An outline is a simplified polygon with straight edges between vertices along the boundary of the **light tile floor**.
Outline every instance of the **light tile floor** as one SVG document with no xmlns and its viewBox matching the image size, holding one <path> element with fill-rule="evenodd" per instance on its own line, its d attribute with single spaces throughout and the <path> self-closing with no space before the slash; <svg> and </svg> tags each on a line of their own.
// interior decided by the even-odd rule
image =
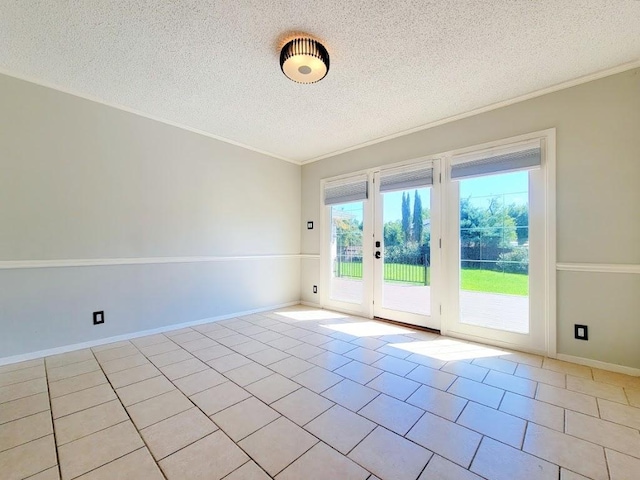
<svg viewBox="0 0 640 480">
<path fill-rule="evenodd" d="M 541 357 L 473 344 L 407 328 L 298 306 L 276 311 L 256 314 L 0 367 L 0 477 L 4 479 L 223 479 L 391 479 L 395 480 L 460 479 L 565 479 L 630 480 L 640 478 L 640 379 Z"/>
</svg>

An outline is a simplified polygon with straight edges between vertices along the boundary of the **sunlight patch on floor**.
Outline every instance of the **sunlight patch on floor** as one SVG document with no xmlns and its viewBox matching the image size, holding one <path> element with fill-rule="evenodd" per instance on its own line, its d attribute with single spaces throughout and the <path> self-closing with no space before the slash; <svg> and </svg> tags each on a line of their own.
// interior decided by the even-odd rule
<svg viewBox="0 0 640 480">
<path fill-rule="evenodd" d="M 323 325 L 323 327 L 350 335 L 360 337 L 371 337 L 387 335 L 392 335 L 408 333 L 412 333 L 415 331 L 407 328 L 374 321 L 365 321 L 363 322 L 344 324 L 335 324 Z"/>
<path fill-rule="evenodd" d="M 348 318 L 348 315 L 338 313 L 325 310 L 317 310 L 305 310 L 283 311 L 273 312 L 276 314 L 290 319 L 299 321 L 320 320 L 327 320 Z"/>
<path fill-rule="evenodd" d="M 457 340 L 449 339 L 442 339 L 429 341 L 400 343 L 393 343 L 388 346 L 398 349 L 403 350 L 416 354 L 444 361 L 451 361 L 501 356 L 510 353 L 505 351 L 494 348 L 486 347 Z"/>
</svg>

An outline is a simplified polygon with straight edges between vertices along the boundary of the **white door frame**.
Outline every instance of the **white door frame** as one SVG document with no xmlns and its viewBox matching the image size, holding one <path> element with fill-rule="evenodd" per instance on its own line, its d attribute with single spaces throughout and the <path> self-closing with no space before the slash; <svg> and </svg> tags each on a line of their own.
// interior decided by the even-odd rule
<svg viewBox="0 0 640 480">
<path fill-rule="evenodd" d="M 413 325 L 440 330 L 441 288 L 441 272 L 442 268 L 441 255 L 441 221 L 442 217 L 441 206 L 441 159 L 422 160 L 418 165 L 431 166 L 433 170 L 433 185 L 429 186 L 431 211 L 436 213 L 431 218 L 431 241 L 430 256 L 431 260 L 430 309 L 430 315 L 426 316 L 414 313 L 390 309 L 383 307 L 384 263 L 384 233 L 383 214 L 384 202 L 383 195 L 380 191 L 380 173 L 386 170 L 395 170 L 396 168 L 385 167 L 374 171 L 374 185 L 373 192 L 375 220 L 374 225 L 374 241 L 381 241 L 381 247 L 373 249 L 382 253 L 381 259 L 374 260 L 374 295 L 373 316 L 393 320 Z"/>
<path fill-rule="evenodd" d="M 373 284 L 364 285 L 363 304 L 360 309 L 348 305 L 342 309 L 329 299 L 330 257 L 328 238 L 330 225 L 328 211 L 324 204 L 324 186 L 327 182 L 367 173 L 371 185 L 373 173 L 382 169 L 422 163 L 430 160 L 441 159 L 441 166 L 443 183 L 439 197 L 441 216 L 441 235 L 443 248 L 449 245 L 449 249 L 442 248 L 442 266 L 438 280 L 444 286 L 450 283 L 450 268 L 451 260 L 445 250 L 451 250 L 451 242 L 457 242 L 459 232 L 451 232 L 451 221 L 446 214 L 451 208 L 445 192 L 446 186 L 444 182 L 448 182 L 450 160 L 452 156 L 535 139 L 542 139 L 542 149 L 544 166 L 542 170 L 545 194 L 545 230 L 544 234 L 546 246 L 545 259 L 543 267 L 544 283 L 544 308 L 545 352 L 535 351 L 553 358 L 557 355 L 556 284 L 556 128 L 543 130 L 449 151 L 416 159 L 353 172 L 346 174 L 321 180 L 320 191 L 321 224 L 320 285 L 320 305 L 324 308 L 329 308 L 373 319 Z M 440 329 L 442 334 L 518 350 L 528 350 L 523 347 L 489 339 L 475 337 L 458 333 L 451 329 L 451 312 L 444 308 L 440 320 Z M 363 231 L 363 271 L 371 271 L 373 267 L 373 224 L 365 221 Z M 365 218 L 373 218 L 372 194 L 365 202 Z M 448 302 L 447 293 L 443 291 L 438 294 L 439 301 Z"/>
<path fill-rule="evenodd" d="M 329 237 L 331 233 L 331 215 L 330 208 L 324 205 L 324 191 L 326 183 L 367 175 L 367 181 L 371 186 L 372 172 L 368 171 L 361 171 L 321 180 L 320 199 L 321 210 L 320 221 L 321 246 L 320 263 L 320 307 L 373 319 L 373 292 L 372 275 L 367 273 L 373 270 L 373 232 L 372 217 L 373 201 L 369 191 L 369 198 L 363 201 L 363 237 L 362 241 L 363 259 L 363 296 L 361 305 L 331 299 L 331 277 L 332 269 Z"/>
<path fill-rule="evenodd" d="M 556 236 L 555 168 L 555 129 L 548 129 L 486 143 L 449 152 L 445 157 L 445 178 L 443 198 L 445 204 L 443 216 L 444 228 L 443 232 L 444 284 L 448 287 L 443 309 L 441 334 L 517 350 L 529 351 L 555 358 L 557 352 L 556 329 Z M 543 260 L 539 264 L 542 285 L 539 298 L 530 300 L 542 303 L 541 314 L 541 337 L 539 347 L 504 340 L 510 336 L 497 334 L 500 339 L 469 333 L 474 330 L 483 330 L 470 328 L 463 332 L 457 330 L 458 316 L 457 292 L 453 292 L 454 279 L 458 278 L 459 242 L 459 228 L 458 197 L 454 198 L 458 191 L 458 186 L 449 180 L 451 159 L 455 155 L 470 153 L 528 141 L 541 139 L 542 155 L 542 169 L 531 173 L 540 176 L 541 192 L 531 193 L 543 195 L 537 199 L 537 204 L 541 205 L 543 217 L 537 226 L 542 230 L 540 239 L 544 246 L 537 256 Z"/>
<path fill-rule="evenodd" d="M 388 168 L 414 167 L 441 159 L 440 155 L 422 157 L 374 168 L 360 170 L 337 176 L 321 179 L 320 186 L 320 272 L 319 290 L 320 307 L 369 318 L 374 318 L 373 302 L 374 298 L 373 272 L 374 264 L 374 233 L 375 221 L 374 214 L 375 190 L 372 186 L 375 173 Z M 324 191 L 326 183 L 339 181 L 364 175 L 366 173 L 370 187 L 368 199 L 364 201 L 363 232 L 363 303 L 359 306 L 355 304 L 337 301 L 330 298 L 331 265 L 331 254 L 328 240 L 331 230 L 330 209 L 324 205 Z M 441 204 L 441 193 L 438 193 L 437 201 Z M 441 232 L 441 224 L 436 226 Z M 364 274 L 371 271 L 369 275 Z"/>
</svg>

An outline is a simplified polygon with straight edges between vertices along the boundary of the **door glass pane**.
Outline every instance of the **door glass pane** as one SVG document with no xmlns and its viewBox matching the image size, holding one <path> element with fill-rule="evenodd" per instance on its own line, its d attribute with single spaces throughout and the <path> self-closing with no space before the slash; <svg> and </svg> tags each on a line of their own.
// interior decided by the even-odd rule
<svg viewBox="0 0 640 480">
<path fill-rule="evenodd" d="M 331 256 L 332 268 L 330 294 L 331 299 L 345 302 L 361 304 L 363 300 L 363 281 L 362 244 L 364 203 L 361 201 L 344 204 L 340 204 L 331 206 Z"/>
<path fill-rule="evenodd" d="M 430 274 L 431 208 L 430 188 L 419 188 L 421 189 L 383 193 L 383 233 L 384 239 L 382 304 L 384 308 L 423 315 L 430 315 Z"/>
<path fill-rule="evenodd" d="M 529 200 L 528 171 L 485 176 L 460 181 L 460 319 L 462 323 L 526 334 L 529 330 Z"/>
</svg>

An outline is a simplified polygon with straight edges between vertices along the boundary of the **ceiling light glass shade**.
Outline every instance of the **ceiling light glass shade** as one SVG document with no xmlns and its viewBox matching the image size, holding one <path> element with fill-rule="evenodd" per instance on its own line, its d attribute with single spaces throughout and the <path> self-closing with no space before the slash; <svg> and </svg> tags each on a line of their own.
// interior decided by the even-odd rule
<svg viewBox="0 0 640 480">
<path fill-rule="evenodd" d="M 297 38 L 289 42 L 282 48 L 280 56 L 280 63 L 283 73 L 290 79 L 298 83 L 308 84 L 317 82 L 326 76 L 329 70 L 329 55 L 325 47 L 315 40 L 308 38 Z"/>
</svg>

